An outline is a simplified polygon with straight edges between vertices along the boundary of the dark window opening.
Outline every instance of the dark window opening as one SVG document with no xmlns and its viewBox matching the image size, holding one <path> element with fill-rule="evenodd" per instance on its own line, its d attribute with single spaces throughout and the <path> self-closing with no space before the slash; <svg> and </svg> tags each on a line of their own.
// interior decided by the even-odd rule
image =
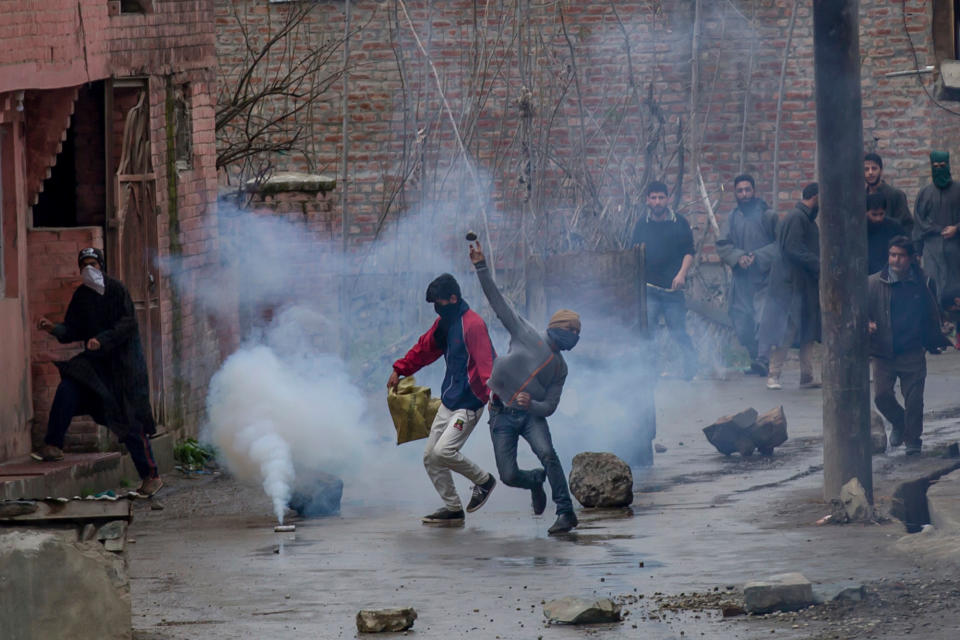
<svg viewBox="0 0 960 640">
<path fill-rule="evenodd" d="M 189 105 L 188 104 L 189 89 L 186 84 L 174 95 L 174 120 L 176 168 L 180 171 L 192 169 L 192 130 Z"/>
<path fill-rule="evenodd" d="M 144 14 L 148 13 L 150 2 L 150 0 L 120 0 L 120 14 Z"/>
<path fill-rule="evenodd" d="M 33 227 L 54 227 L 99 226 L 105 223 L 106 197 L 106 172 L 104 164 L 104 91 L 102 81 L 85 85 L 80 89 L 72 118 L 59 152 L 33 208 Z"/>
</svg>

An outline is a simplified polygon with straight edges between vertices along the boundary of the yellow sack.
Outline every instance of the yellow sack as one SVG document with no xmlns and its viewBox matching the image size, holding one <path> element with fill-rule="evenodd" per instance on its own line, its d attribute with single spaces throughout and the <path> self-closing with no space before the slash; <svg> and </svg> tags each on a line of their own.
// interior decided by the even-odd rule
<svg viewBox="0 0 960 640">
<path fill-rule="evenodd" d="M 432 423 L 439 409 L 441 403 L 439 398 L 431 398 L 431 388 L 416 386 L 414 377 L 406 377 L 401 379 L 396 390 L 389 388 L 387 400 L 389 410 L 396 429 L 398 445 L 411 441 L 428 437 Z"/>
</svg>

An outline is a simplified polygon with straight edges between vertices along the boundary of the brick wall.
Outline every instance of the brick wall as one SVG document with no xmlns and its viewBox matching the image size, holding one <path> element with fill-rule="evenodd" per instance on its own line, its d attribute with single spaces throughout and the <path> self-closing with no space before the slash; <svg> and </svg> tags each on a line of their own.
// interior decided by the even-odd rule
<svg viewBox="0 0 960 640">
<path fill-rule="evenodd" d="M 621 206 L 636 201 L 645 163 L 641 142 L 653 119 L 640 104 L 650 88 L 666 124 L 650 174 L 677 183 L 678 129 L 686 152 L 681 208 L 702 235 L 708 226 L 691 171 L 691 116 L 701 133 L 700 162 L 708 192 L 719 204 L 720 222 L 734 205 L 730 179 L 742 170 L 756 175 L 759 193 L 781 212 L 789 210 L 803 185 L 815 179 L 817 161 L 813 75 L 812 10 L 808 3 L 783 0 L 704 2 L 699 48 L 697 97 L 691 114 L 691 43 L 692 3 L 680 0 L 625 0 L 612 7 L 606 3 L 561 3 L 532 9 L 527 23 L 521 24 L 510 2 L 480 20 L 482 37 L 475 40 L 474 2 L 408 2 L 412 23 L 434 62 L 482 179 L 492 186 L 488 217 L 501 246 L 512 245 L 527 196 L 525 144 L 518 100 L 524 86 L 531 88 L 533 147 L 549 156 L 533 154 L 533 199 L 539 218 L 528 232 L 536 238 L 552 238 L 553 247 L 577 248 L 559 241 L 577 212 L 577 232 L 585 235 L 602 226 L 608 239 L 630 223 Z M 430 68 L 413 39 L 404 14 L 389 3 L 354 7 L 353 23 L 364 27 L 351 41 L 348 196 L 349 231 L 356 240 L 369 239 L 398 178 L 409 169 L 410 179 L 390 214 L 443 200 L 464 204 L 465 224 L 476 225 L 480 218 L 471 179 L 462 169 L 449 176 L 458 153 Z M 885 74 L 914 68 L 933 63 L 931 4 L 920 0 L 897 3 L 863 0 L 860 5 L 865 146 L 884 155 L 888 181 L 904 189 L 911 201 L 928 178 L 926 154 L 932 144 L 955 148 L 960 138 L 959 118 L 934 107 L 919 83 L 932 87 L 934 75 L 887 78 Z M 334 83 L 323 100 L 302 117 L 307 127 L 302 152 L 271 159 L 280 169 L 339 169 L 341 146 L 340 83 Z M 242 64 L 238 18 L 254 32 L 266 33 L 281 22 L 289 4 L 216 1 L 218 49 L 224 83 Z M 343 33 L 343 3 L 318 1 L 311 26 L 316 43 Z M 590 206 L 584 190 L 565 178 L 565 170 L 589 168 L 603 211 Z M 779 129 L 776 118 L 782 68 L 784 73 Z M 702 257 L 713 261 L 709 237 Z M 491 51 L 488 67 L 474 66 Z M 631 95 L 630 68 L 639 94 Z M 779 193 L 772 193 L 776 167 Z"/>
<path fill-rule="evenodd" d="M 35 328 L 36 321 L 43 316 L 54 322 L 62 322 L 68 305 L 76 288 L 81 284 L 77 264 L 77 257 L 79 250 L 90 245 L 103 249 L 103 233 L 101 227 L 78 227 L 65 229 L 30 230 L 27 235 L 28 269 L 30 276 L 28 289 L 31 345 L 31 373 L 33 388 L 34 422 L 32 435 L 35 446 L 40 444 L 44 435 L 51 405 L 61 377 L 53 362 L 67 360 L 83 350 L 79 343 L 63 345 L 50 335 Z M 65 447 L 71 450 L 97 450 L 101 445 L 96 424 L 86 417 L 74 418 Z"/>
</svg>

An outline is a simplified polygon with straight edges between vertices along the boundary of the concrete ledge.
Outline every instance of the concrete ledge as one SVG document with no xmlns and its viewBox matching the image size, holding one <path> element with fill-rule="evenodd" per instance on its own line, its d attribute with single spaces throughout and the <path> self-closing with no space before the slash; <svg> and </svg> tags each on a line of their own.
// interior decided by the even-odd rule
<svg viewBox="0 0 960 640">
<path fill-rule="evenodd" d="M 931 523 L 938 530 L 942 533 L 955 535 L 960 534 L 960 469 L 943 476 L 930 486 L 927 492 L 927 500 Z"/>
<path fill-rule="evenodd" d="M 136 487 L 139 482 L 139 477 L 129 455 L 116 452 L 98 453 L 66 454 L 63 461 L 51 463 L 42 463 L 26 458 L 14 460 L 0 465 L 0 499 L 60 497 L 71 497 L 86 492 L 96 492 L 119 487 L 123 479 L 131 484 L 131 489 Z M 161 473 L 169 472 L 174 466 L 173 450 L 174 437 L 170 432 L 151 439 L 151 446 Z"/>
</svg>

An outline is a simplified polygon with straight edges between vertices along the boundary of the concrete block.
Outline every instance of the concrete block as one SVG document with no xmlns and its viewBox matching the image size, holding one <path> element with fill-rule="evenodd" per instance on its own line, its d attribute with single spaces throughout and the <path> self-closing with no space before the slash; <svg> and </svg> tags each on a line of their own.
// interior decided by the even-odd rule
<svg viewBox="0 0 960 640">
<path fill-rule="evenodd" d="M 121 555 L 107 552 L 99 542 L 78 542 L 76 528 L 71 526 L 57 529 L 41 529 L 19 528 L 0 531 L 0 604 L 0 638 L 15 638 L 19 640 L 37 640 L 53 638 L 69 638 L 73 640 L 131 640 L 132 630 L 130 590 L 125 558 Z"/>
<path fill-rule="evenodd" d="M 747 583 L 744 587 L 744 597 L 745 607 L 748 612 L 757 614 L 775 611 L 791 611 L 801 609 L 815 603 L 812 585 L 802 574 L 797 572 L 774 575 L 767 580 Z"/>
</svg>

